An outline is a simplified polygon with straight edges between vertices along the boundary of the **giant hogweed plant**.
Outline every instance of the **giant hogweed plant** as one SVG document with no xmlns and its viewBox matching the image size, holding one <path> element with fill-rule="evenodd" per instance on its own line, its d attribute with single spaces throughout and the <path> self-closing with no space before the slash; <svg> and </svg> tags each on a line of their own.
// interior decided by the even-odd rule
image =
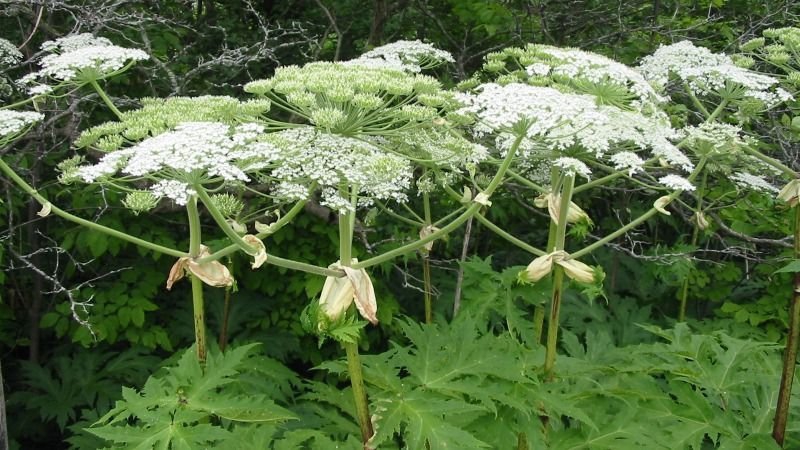
<svg viewBox="0 0 800 450">
<path fill-rule="evenodd" d="M 43 205 L 41 216 L 52 213 L 90 228 L 178 258 L 167 278 L 167 289 L 187 274 L 191 280 L 197 360 L 202 364 L 206 359 L 203 284 L 229 288 L 235 280 L 219 259 L 240 249 L 253 257 L 253 270 L 265 262 L 327 276 L 319 304 L 308 311 L 314 332 L 342 341 L 347 353 L 356 405 L 364 443 L 372 434 L 357 352 L 358 328 L 364 325 L 346 312 L 353 303 L 368 322 L 377 323 L 375 294 L 366 268 L 421 247 L 457 227 L 478 209 L 472 205 L 439 229 L 423 235 L 420 240 L 361 262 L 353 258 L 352 243 L 357 209 L 376 200 L 404 202 L 411 182 L 413 164 L 443 166 L 458 173 L 461 164 L 476 164 L 481 158 L 480 148 L 458 141 L 458 135 L 435 130 L 444 125 L 439 116 L 459 105 L 434 79 L 412 73 L 442 54 L 420 43 L 401 44 L 380 55 L 369 55 L 347 64 L 316 63 L 279 69 L 271 79 L 252 82 L 245 89 L 263 98 L 244 102 L 224 97 L 146 99 L 141 109 L 122 113 L 96 81 L 121 72 L 141 56 L 85 34 L 61 39 L 45 47 L 54 53 L 41 59 L 43 70 L 22 80 L 50 77 L 61 81 L 54 87 L 33 86 L 34 99 L 56 93 L 55 89 L 91 85 L 119 119 L 86 130 L 75 143 L 78 148 L 104 153 L 96 164 L 86 164 L 81 154 L 59 164 L 61 183 L 90 183 L 127 193 L 123 204 L 137 214 L 151 210 L 165 199 L 186 210 L 189 233 L 189 251 L 168 248 L 79 218 L 54 206 L 3 163 L 0 169 Z M 328 268 L 268 255 L 263 239 L 290 222 L 312 195 L 339 214 L 340 259 Z M 268 226 L 255 221 L 256 234 L 248 234 L 247 225 L 240 223 L 241 203 L 229 194 L 256 196 L 268 205 L 260 213 L 277 212 L 285 203 L 294 203 L 290 210 Z M 213 252 L 202 243 L 200 223 L 201 205 L 232 244 Z M 9 142 L 40 117 L 34 113 L 10 113 Z M 450 142 L 449 146 L 428 145 L 439 153 L 421 156 L 426 150 L 410 141 L 398 151 L 390 143 L 405 141 L 402 134 L 414 132 L 418 140 Z M 484 191 L 476 197 L 475 205 L 482 204 L 501 183 L 507 160 Z M 408 70 L 397 70 L 396 62 L 386 54 L 395 54 Z"/>
<path fill-rule="evenodd" d="M 442 89 L 438 81 L 416 72 L 448 57 L 424 45 L 404 43 L 346 63 L 318 63 L 280 68 L 271 79 L 254 81 L 244 89 L 258 98 L 246 101 L 223 97 L 147 99 L 140 110 L 120 112 L 97 81 L 122 72 L 143 56 L 82 34 L 47 44 L 52 53 L 41 60 L 43 70 L 24 79 L 49 78 L 57 83 L 32 87 L 32 100 L 68 88 L 92 87 L 119 119 L 84 131 L 75 146 L 105 154 L 93 165 L 79 155 L 60 164 L 62 183 L 88 182 L 127 193 L 124 206 L 141 214 L 167 199 L 186 210 L 190 241 L 188 252 L 169 248 L 84 220 L 54 206 L 1 161 L 1 170 L 43 206 L 41 215 L 53 214 L 178 259 L 167 279 L 168 287 L 188 274 L 191 281 L 195 323 L 196 376 L 220 379 L 235 373 L 207 357 L 203 305 L 203 284 L 227 288 L 234 279 L 219 259 L 240 250 L 252 256 L 254 269 L 266 263 L 327 276 L 319 302 L 311 305 L 302 318 L 308 329 L 343 343 L 362 444 L 366 449 L 405 429 L 404 440 L 415 447 L 455 442 L 473 449 L 484 445 L 454 427 L 431 426 L 445 411 L 434 411 L 405 424 L 386 404 L 370 415 L 358 347 L 361 323 L 353 311 L 375 324 L 377 304 L 367 268 L 426 246 L 474 216 L 498 234 L 537 256 L 521 276 L 530 283 L 552 276 L 552 289 L 543 372 L 545 381 L 553 382 L 559 319 L 565 276 L 585 285 L 602 282 L 602 271 L 577 260 L 662 211 L 683 192 L 695 190 L 693 183 L 709 161 L 703 155 L 695 163 L 679 150 L 684 145 L 659 106 L 665 101 L 637 72 L 603 57 L 573 50 L 534 45 L 490 55 L 484 68 L 495 80 L 460 96 Z M 199 400 L 179 395 L 162 421 L 153 414 L 163 401 L 143 404 L 132 394 L 101 422 L 97 435 L 128 445 L 111 435 L 123 431 L 129 418 L 137 417 L 148 431 L 158 422 L 161 445 L 191 446 L 223 439 L 224 430 L 200 430 L 211 418 L 243 422 L 284 421 L 292 415 L 232 398 L 218 405 Z M 428 206 L 429 196 L 438 186 L 464 201 L 464 207 L 434 222 L 427 205 L 425 209 L 419 240 L 360 261 L 354 257 L 353 238 L 358 208 L 388 201 L 405 202 L 415 172 L 423 174 L 417 184 Z M 589 246 L 567 254 L 567 224 L 591 220 L 573 200 L 576 194 L 616 180 L 627 180 L 659 196 L 651 210 Z M 312 197 L 339 215 L 339 259 L 327 268 L 268 254 L 263 239 L 289 223 Z M 507 176 L 537 191 L 536 206 L 548 209 L 551 229 L 545 251 L 512 237 L 481 214 Z M 4 143 L 10 143 L 41 117 L 35 113 L 19 113 L 5 109 Z M 230 244 L 214 251 L 204 246 L 200 230 L 201 205 Z M 450 125 L 470 125 L 474 138 L 492 148 L 490 162 L 495 168 L 485 180 L 473 177 L 475 166 L 488 156 L 483 146 L 469 142 Z M 518 409 L 524 417 L 560 412 L 558 404 L 534 398 Z M 175 391 L 156 379 L 143 395 L 165 398 Z M 258 217 L 242 217 L 241 198 L 257 203 Z M 514 438 L 521 449 L 536 432 L 515 427 Z M 466 171 L 472 177 L 462 196 L 450 186 Z M 289 210 L 268 226 L 254 220 L 270 212 L 275 216 L 287 205 Z M 535 342 L 543 331 L 544 312 L 540 307 L 535 314 Z M 727 106 L 721 103 L 705 120 L 711 123 Z M 783 93 L 773 93 L 764 103 L 780 100 Z M 459 414 L 472 415 L 477 406 L 467 406 Z M 226 381 L 210 385 L 209 392 L 218 390 Z M 605 176 L 588 181 L 597 170 Z M 673 171 L 689 172 L 684 179 Z"/>
<path fill-rule="evenodd" d="M 682 192 L 694 190 L 693 182 L 704 162 L 694 165 L 673 141 L 679 137 L 659 105 L 664 101 L 639 73 L 628 67 L 604 57 L 582 51 L 538 45 L 523 48 L 511 48 L 487 57 L 483 70 L 495 81 L 472 87 L 474 93 L 465 95 L 464 100 L 468 105 L 460 111 L 474 116 L 473 134 L 479 138 L 492 140 L 498 157 L 510 152 L 509 141 L 520 140 L 519 150 L 509 174 L 512 178 L 535 191 L 534 206 L 547 209 L 550 220 L 548 241 L 543 251 L 508 234 L 479 214 L 479 220 L 508 240 L 538 257 L 520 275 L 522 280 L 534 283 L 553 277 L 544 370 L 550 378 L 554 375 L 560 309 L 565 276 L 581 284 L 600 284 L 604 276 L 602 269 L 590 267 L 578 259 L 634 228 L 661 211 Z M 650 193 L 655 200 L 651 209 L 596 242 L 569 253 L 567 237 L 569 224 L 581 223 L 583 227 L 590 226 L 592 220 L 573 200 L 582 192 L 597 188 L 624 178 Z M 540 341 L 543 330 L 544 309 L 538 306 L 535 313 L 534 341 Z M 689 172 L 686 179 L 676 172 Z"/>
</svg>

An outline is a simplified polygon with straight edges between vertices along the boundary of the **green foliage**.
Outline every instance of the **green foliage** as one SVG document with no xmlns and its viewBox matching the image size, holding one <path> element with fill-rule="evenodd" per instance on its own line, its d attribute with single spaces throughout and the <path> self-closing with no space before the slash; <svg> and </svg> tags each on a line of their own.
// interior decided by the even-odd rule
<svg viewBox="0 0 800 450">
<path fill-rule="evenodd" d="M 297 418 L 294 414 L 263 394 L 252 394 L 242 387 L 251 387 L 238 381 L 237 375 L 248 369 L 252 363 L 258 364 L 258 356 L 253 352 L 256 343 L 232 349 L 223 354 L 215 351 L 209 352 L 205 367 L 199 363 L 193 349 L 187 350 L 174 367 L 165 368 L 163 373 L 149 378 L 140 392 L 130 388 L 122 388 L 122 399 L 88 431 L 101 438 L 114 443 L 118 448 L 162 448 L 187 449 L 210 445 L 231 438 L 231 428 L 240 423 L 280 423 Z"/>
<path fill-rule="evenodd" d="M 109 409 L 118 396 L 119 384 L 138 381 L 145 378 L 154 365 L 160 360 L 156 357 L 146 355 L 143 348 L 133 348 L 120 353 L 80 350 L 70 355 L 62 355 L 51 358 L 45 366 L 29 362 L 20 362 L 20 369 L 26 389 L 15 392 L 8 397 L 9 405 L 35 413 L 42 422 L 54 421 L 62 431 L 67 423 L 78 418 L 81 408 Z"/>
</svg>

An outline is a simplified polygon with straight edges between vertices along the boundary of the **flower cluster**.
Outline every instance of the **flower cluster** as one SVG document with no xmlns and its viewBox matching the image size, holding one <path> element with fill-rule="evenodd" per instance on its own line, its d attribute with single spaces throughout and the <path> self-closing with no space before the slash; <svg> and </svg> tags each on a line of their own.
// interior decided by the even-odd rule
<svg viewBox="0 0 800 450">
<path fill-rule="evenodd" d="M 587 165 L 578 159 L 570 157 L 559 157 L 553 162 L 553 166 L 559 168 L 561 172 L 571 176 L 579 175 L 587 179 L 590 177 L 591 171 Z"/>
<path fill-rule="evenodd" d="M 594 95 L 600 103 L 612 105 L 622 108 L 651 109 L 653 105 L 663 102 L 664 98 L 658 94 L 644 77 L 634 69 L 601 55 L 572 48 L 562 48 L 537 44 L 530 44 L 523 48 L 509 48 L 497 53 L 489 53 L 483 69 L 491 73 L 505 73 L 498 76 L 498 83 L 503 84 L 516 81 L 524 81 L 537 85 L 564 85 L 577 92 Z M 524 71 L 517 70 L 524 66 Z"/>
<path fill-rule="evenodd" d="M 9 110 L 0 110 L 0 140 L 5 141 L 9 139 L 13 139 L 17 135 L 31 125 L 42 120 L 45 117 L 41 114 L 36 112 L 21 112 Z"/>
<path fill-rule="evenodd" d="M 184 204 L 194 192 L 191 185 L 209 182 L 245 182 L 250 180 L 247 174 L 266 167 L 278 159 L 281 150 L 268 143 L 261 142 L 263 127 L 252 123 L 240 125 L 232 128 L 227 124 L 212 122 L 187 122 L 179 125 L 173 130 L 145 140 L 131 147 L 111 152 L 104 156 L 97 164 L 72 167 L 64 177 L 64 181 L 79 179 L 87 183 L 101 182 L 118 172 L 128 176 L 128 180 L 147 179 L 156 182 L 149 190 L 156 196 L 170 198 L 178 204 Z"/>
<path fill-rule="evenodd" d="M 39 62 L 41 70 L 28 74 L 20 80 L 20 84 L 32 84 L 38 79 L 49 79 L 62 83 L 70 83 L 81 84 L 107 77 L 117 73 L 124 68 L 127 64 L 148 59 L 148 54 L 141 50 L 124 48 L 114 45 L 108 39 L 95 37 L 90 34 L 79 34 L 46 42 L 42 45 L 42 49 L 48 52 Z M 34 91 L 42 91 L 40 87 L 34 86 Z"/>
<path fill-rule="evenodd" d="M 270 102 L 265 99 L 258 99 L 242 102 L 230 96 L 202 96 L 198 97 L 142 98 L 142 108 L 135 110 L 124 112 L 119 122 L 108 122 L 83 131 L 74 144 L 78 148 L 93 147 L 102 151 L 113 151 L 119 149 L 125 142 L 136 141 L 172 130 L 180 123 L 189 122 L 218 122 L 232 125 L 237 123 L 255 121 L 259 115 L 269 110 Z"/>
<path fill-rule="evenodd" d="M 365 141 L 319 131 L 310 126 L 285 130 L 267 135 L 266 141 L 280 149 L 281 157 L 279 163 L 265 176 L 277 182 L 273 195 L 294 200 L 309 198 L 311 186 L 319 187 L 321 194 L 321 204 L 342 213 L 354 210 L 355 206 L 342 190 L 356 189 L 362 205 L 369 203 L 369 199 L 393 200 L 403 202 L 407 200 L 406 191 L 410 188 L 412 177 L 412 167 L 405 158 L 380 151 L 377 147 Z"/>
<path fill-rule="evenodd" d="M 446 62 L 454 62 L 452 55 L 431 45 L 418 40 L 412 41 L 401 40 L 390 44 L 383 45 L 365 53 L 356 59 L 345 62 L 345 64 L 374 68 L 386 68 L 415 73 L 438 66 Z"/>
<path fill-rule="evenodd" d="M 0 38 L 0 72 L 9 66 L 13 66 L 23 59 L 22 53 L 17 49 L 15 45 L 6 39 Z"/>
<path fill-rule="evenodd" d="M 677 175 L 671 174 L 659 178 L 659 183 L 673 190 L 686 191 L 694 191 L 695 189 L 694 185 L 687 179 Z"/>
<path fill-rule="evenodd" d="M 594 96 L 565 93 L 552 88 L 513 83 L 502 86 L 490 83 L 479 86 L 477 95 L 464 94 L 459 98 L 465 105 L 458 113 L 474 115 L 477 121 L 473 128 L 476 135 L 497 134 L 497 145 L 503 151 L 507 150 L 516 135 L 515 128 L 524 126 L 526 139 L 520 147 L 521 155 L 528 158 L 546 158 L 554 155 L 547 153 L 554 151 L 556 157 L 577 149 L 591 153 L 593 157 L 600 159 L 613 152 L 650 149 L 653 155 L 688 171 L 693 167 L 689 160 L 670 140 L 676 138 L 676 133 L 669 125 L 665 116 L 657 115 L 650 117 L 631 111 L 625 111 L 615 107 L 596 104 Z"/>
<path fill-rule="evenodd" d="M 747 189 L 759 192 L 775 194 L 779 192 L 779 189 L 772 185 L 763 177 L 758 175 L 754 175 L 748 172 L 737 172 L 730 175 L 731 180 L 735 182 L 740 188 Z"/>
<path fill-rule="evenodd" d="M 473 170 L 488 157 L 489 153 L 485 146 L 472 142 L 450 129 L 439 127 L 420 127 L 403 134 L 386 142 L 392 149 L 405 155 L 411 159 L 424 164 L 430 164 L 458 172 L 464 169 Z"/>
<path fill-rule="evenodd" d="M 396 70 L 364 67 L 339 63 L 317 62 L 300 67 L 290 66 L 278 68 L 272 78 L 250 82 L 243 88 L 248 92 L 273 98 L 276 104 L 305 119 L 311 124 L 330 132 L 346 135 L 364 134 L 371 135 L 389 135 L 400 129 L 430 122 L 442 112 L 456 107 L 451 94 L 441 89 L 439 81 L 429 76 L 408 74 Z"/>
<path fill-rule="evenodd" d="M 648 80 L 660 89 L 665 89 L 671 80 L 676 79 L 681 83 L 686 83 L 693 94 L 703 96 L 718 94 L 728 88 L 740 88 L 740 97 L 757 100 L 769 107 L 792 98 L 788 92 L 776 86 L 779 82 L 775 78 L 754 72 L 738 66 L 734 62 L 728 55 L 716 54 L 705 48 L 694 46 L 690 41 L 683 41 L 678 43 L 661 47 L 655 52 L 642 60 L 639 70 Z"/>
</svg>

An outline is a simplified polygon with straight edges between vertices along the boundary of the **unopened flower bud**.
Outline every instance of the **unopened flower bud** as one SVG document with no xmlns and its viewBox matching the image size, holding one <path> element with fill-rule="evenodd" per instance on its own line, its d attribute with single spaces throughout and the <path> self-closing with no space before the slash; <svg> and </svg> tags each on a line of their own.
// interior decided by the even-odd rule
<svg viewBox="0 0 800 450">
<path fill-rule="evenodd" d="M 143 212 L 151 211 L 157 205 L 160 199 L 150 191 L 135 191 L 128 193 L 122 203 L 127 208 L 137 215 Z"/>
</svg>

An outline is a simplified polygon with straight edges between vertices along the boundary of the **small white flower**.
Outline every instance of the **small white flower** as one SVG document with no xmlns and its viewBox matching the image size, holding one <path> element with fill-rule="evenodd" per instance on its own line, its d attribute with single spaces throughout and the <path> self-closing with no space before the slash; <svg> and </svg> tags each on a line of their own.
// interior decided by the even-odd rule
<svg viewBox="0 0 800 450">
<path fill-rule="evenodd" d="M 399 156 L 383 152 L 368 142 L 339 135 L 322 132 L 310 127 L 290 129 L 269 134 L 265 138 L 269 144 L 280 149 L 281 156 L 268 176 L 278 182 L 274 195 L 305 199 L 310 193 L 307 186 L 314 184 L 321 188 L 320 203 L 343 214 L 353 210 L 350 199 L 343 197 L 338 190 L 343 185 L 357 188 L 360 197 L 407 202 L 406 190 L 410 189 L 413 169 L 407 160 Z"/>
<path fill-rule="evenodd" d="M 454 62 L 452 55 L 431 45 L 418 40 L 412 41 L 401 40 L 378 47 L 365 53 L 358 58 L 344 63 L 348 65 L 355 65 L 373 68 L 385 68 L 414 73 L 437 66 L 445 62 Z"/>
<path fill-rule="evenodd" d="M 8 110 L 0 110 L 0 139 L 6 137 L 15 135 L 29 126 L 40 121 L 45 117 L 41 114 L 36 112 L 23 112 Z"/>
<path fill-rule="evenodd" d="M 477 119 L 472 131 L 477 138 L 489 134 L 496 134 L 496 147 L 503 152 L 507 151 L 516 137 L 512 132 L 518 132 L 515 126 L 526 124 L 526 134 L 518 151 L 523 160 L 537 160 L 572 147 L 578 147 L 591 153 L 600 160 L 621 147 L 628 149 L 650 149 L 654 156 L 659 156 L 687 170 L 691 170 L 693 163 L 669 140 L 677 138 L 677 133 L 669 125 L 668 117 L 662 113 L 648 116 L 635 111 L 625 111 L 613 106 L 598 105 L 593 96 L 564 93 L 552 88 L 513 83 L 502 86 L 491 83 L 479 86 L 477 95 L 463 94 L 457 98 L 464 106 L 456 113 L 473 116 Z"/>
<path fill-rule="evenodd" d="M 534 63 L 526 68 L 529 74 L 544 75 L 549 74 L 544 68 L 550 69 L 550 76 L 562 76 L 574 80 L 586 80 L 594 84 L 609 84 L 623 87 L 637 97 L 640 104 L 662 103 L 665 99 L 659 95 L 642 75 L 634 69 L 604 56 L 574 48 L 563 48 L 545 45 L 534 45 L 529 48 L 534 50 L 537 57 L 544 55 L 549 58 L 548 64 Z"/>
<path fill-rule="evenodd" d="M 0 38 L 0 68 L 5 69 L 9 66 L 13 66 L 23 59 L 23 54 L 18 50 L 14 44 L 4 38 Z"/>
<path fill-rule="evenodd" d="M 659 178 L 659 183 L 669 188 L 674 190 L 685 191 L 695 191 L 695 186 L 693 186 L 689 180 L 677 175 L 671 174 Z"/>
<path fill-rule="evenodd" d="M 705 48 L 696 46 L 687 40 L 677 43 L 660 47 L 657 51 L 643 59 L 638 70 L 652 83 L 660 89 L 665 89 L 672 76 L 688 85 L 693 94 L 703 96 L 720 91 L 729 83 L 745 87 L 745 97 L 763 100 L 768 108 L 791 97 L 786 91 L 780 90 L 771 91 L 778 84 L 778 80 L 770 76 L 754 72 L 737 66 L 731 58 L 726 55 L 714 53 Z"/>
<path fill-rule="evenodd" d="M 197 192 L 190 188 L 187 183 L 176 180 L 162 180 L 151 186 L 150 190 L 156 198 L 165 197 L 172 199 L 177 205 L 186 205 L 190 197 Z"/>
<path fill-rule="evenodd" d="M 28 75 L 19 81 L 23 83 L 29 83 L 37 79 L 51 79 L 59 82 L 84 81 L 100 79 L 122 68 L 130 61 L 139 61 L 148 59 L 149 55 L 142 50 L 125 48 L 113 45 L 108 39 L 95 37 L 90 34 L 80 34 L 46 42 L 42 45 L 43 49 L 52 53 L 42 57 L 39 63 L 42 68 L 37 72 Z"/>
<path fill-rule="evenodd" d="M 570 157 L 560 157 L 554 161 L 553 165 L 560 168 L 565 174 L 574 176 L 579 175 L 587 179 L 590 177 L 591 171 L 587 165 L 578 159 Z"/>
<path fill-rule="evenodd" d="M 551 69 L 551 66 L 547 64 L 538 62 L 531 65 L 526 68 L 526 72 L 531 76 L 545 76 L 549 74 Z"/>
<path fill-rule="evenodd" d="M 627 170 L 629 176 L 631 176 L 638 172 L 643 170 L 645 161 L 634 153 L 625 151 L 626 152 L 621 152 L 611 155 L 610 159 L 614 165 L 615 170 Z"/>
<path fill-rule="evenodd" d="M 779 189 L 769 183 L 762 177 L 745 172 L 738 172 L 731 175 L 730 178 L 739 186 L 743 188 L 766 193 L 778 193 Z"/>
</svg>

